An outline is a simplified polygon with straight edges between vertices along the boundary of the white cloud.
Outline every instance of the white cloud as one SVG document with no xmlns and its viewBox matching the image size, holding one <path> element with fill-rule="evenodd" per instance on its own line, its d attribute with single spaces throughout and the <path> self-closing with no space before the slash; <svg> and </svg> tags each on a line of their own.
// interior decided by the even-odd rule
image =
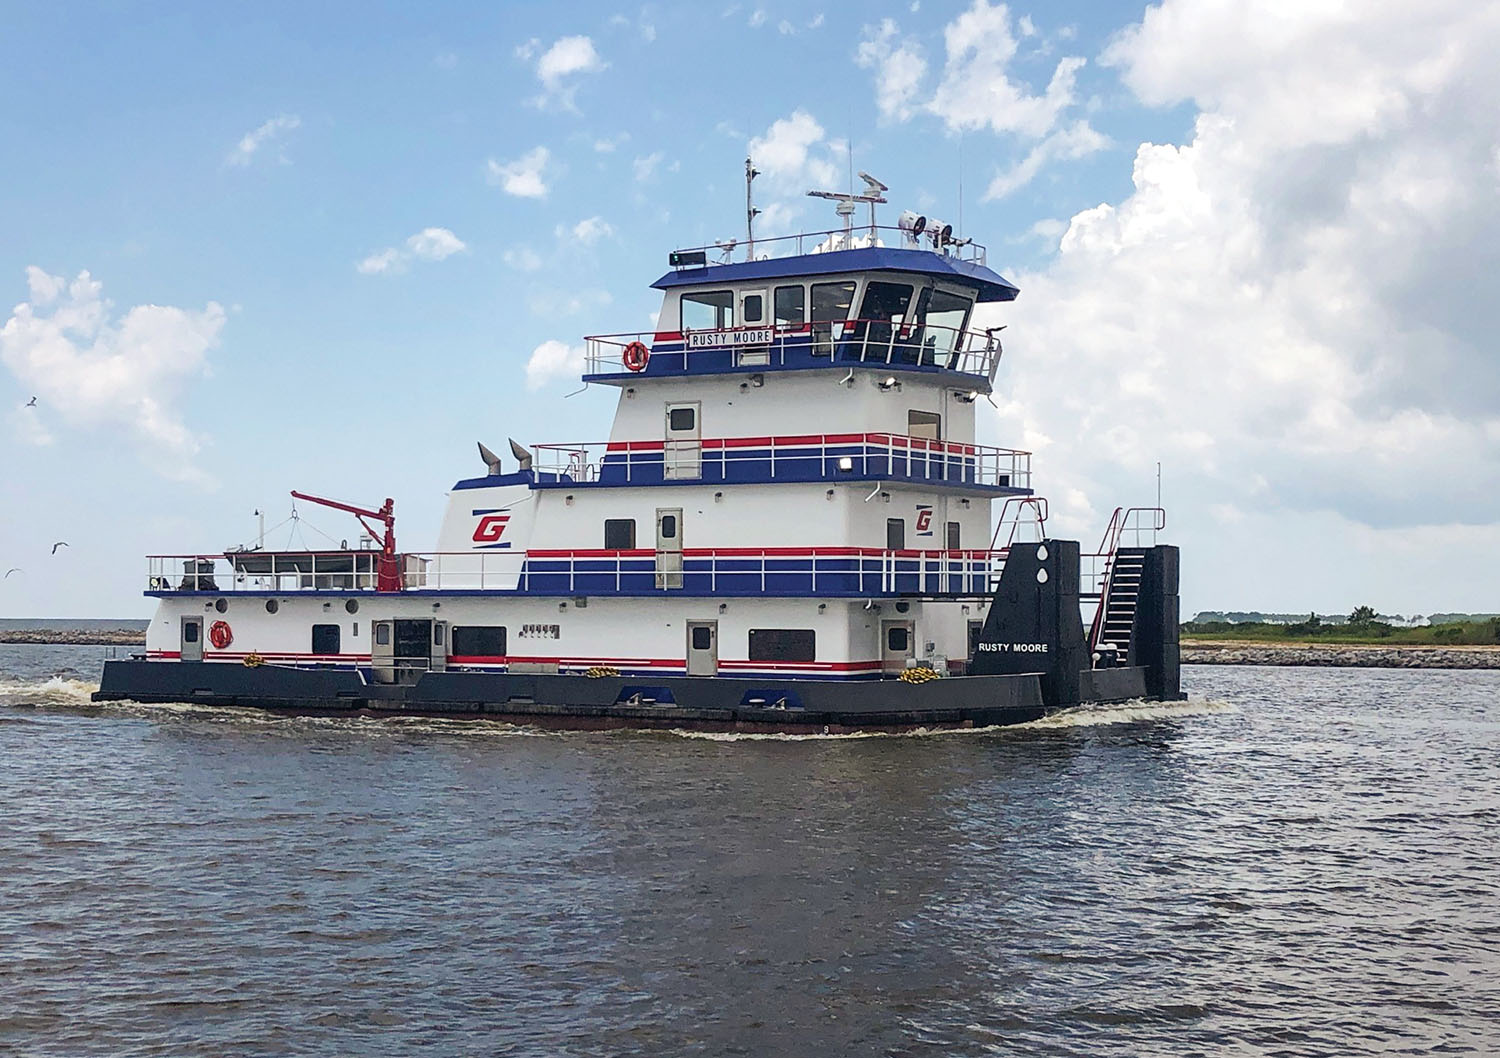
<svg viewBox="0 0 1500 1058">
<path fill-rule="evenodd" d="M 468 248 L 450 229 L 430 227 L 408 237 L 405 250 L 392 247 L 370 254 L 356 264 L 356 270 L 364 275 L 403 273 L 412 260 L 441 261 Z"/>
<path fill-rule="evenodd" d="M 255 129 L 245 134 L 225 158 L 226 165 L 242 167 L 248 166 L 262 149 L 275 144 L 283 134 L 300 127 L 300 118 L 296 115 L 281 115 L 270 119 Z M 278 152 L 277 159 L 282 164 L 289 164 L 289 160 L 282 154 Z"/>
<path fill-rule="evenodd" d="M 927 69 L 926 61 L 918 47 L 904 39 L 898 40 L 900 33 L 896 23 L 887 17 L 878 26 L 865 28 L 863 37 L 856 51 L 855 61 L 859 67 L 876 70 L 876 102 L 883 117 L 905 120 L 913 113 L 913 101 L 919 90 Z"/>
<path fill-rule="evenodd" d="M 652 178 L 664 157 L 663 152 L 654 152 L 633 160 L 633 170 L 635 180 L 643 182 Z"/>
<path fill-rule="evenodd" d="M 193 461 L 201 444 L 185 424 L 178 402 L 188 381 L 205 373 L 207 351 L 217 346 L 225 318 L 223 309 L 213 301 L 197 312 L 167 306 L 137 305 L 115 319 L 112 303 L 102 297 L 102 285 L 85 271 L 69 283 L 34 266 L 27 269 L 30 300 L 16 306 L 0 333 L 0 360 L 50 414 L 75 427 L 124 429 L 135 437 L 155 466 L 172 478 L 206 480 Z M 39 426 L 34 441 L 46 436 L 45 428 Z"/>
<path fill-rule="evenodd" d="M 593 245 L 602 239 L 614 235 L 614 228 L 600 216 L 594 216 L 581 220 L 572 226 L 558 225 L 555 233 L 560 240 L 569 237 L 585 245 Z"/>
<path fill-rule="evenodd" d="M 404 267 L 403 257 L 399 250 L 392 248 L 386 248 L 362 259 L 356 265 L 356 270 L 362 274 L 372 275 L 398 271 Z"/>
<path fill-rule="evenodd" d="M 407 243 L 409 251 L 415 256 L 424 260 L 439 261 L 467 249 L 466 245 L 449 228 L 429 227 L 409 237 Z"/>
<path fill-rule="evenodd" d="M 1089 125 L 1085 119 L 1079 119 L 1071 125 L 1059 129 L 1034 147 L 1022 160 L 1008 170 L 995 176 L 982 197 L 986 200 L 994 200 L 1010 194 L 1029 183 L 1045 165 L 1054 160 L 1076 160 L 1104 149 L 1110 145 L 1110 140 Z"/>
<path fill-rule="evenodd" d="M 807 29 L 818 29 L 825 23 L 825 16 L 822 12 L 818 12 L 807 24 Z"/>
<path fill-rule="evenodd" d="M 501 187 L 507 194 L 527 198 L 541 198 L 547 195 L 548 187 L 543 177 L 551 161 L 550 151 L 545 146 L 537 146 L 514 161 L 502 164 L 492 158 L 487 161 L 487 177 L 490 183 Z"/>
<path fill-rule="evenodd" d="M 1063 112 L 1074 103 L 1076 74 L 1086 61 L 1077 57 L 1065 57 L 1058 63 L 1043 94 L 1033 94 L 1027 85 L 1012 79 L 1008 69 L 1019 47 L 1010 27 L 1010 15 L 1007 5 L 975 0 L 971 7 L 944 28 L 946 60 L 942 79 L 927 107 L 955 131 L 989 128 L 998 133 L 1015 133 L 1040 139 L 1052 129 Z"/>
<path fill-rule="evenodd" d="M 750 15 L 747 23 L 750 28 L 758 28 L 766 23 L 768 17 L 765 9 L 757 8 Z"/>
<path fill-rule="evenodd" d="M 824 139 L 825 131 L 812 115 L 799 109 L 786 118 L 776 120 L 763 136 L 752 139 L 749 144 L 749 155 L 770 184 L 784 190 L 804 191 L 815 186 L 830 186 L 836 181 L 838 170 L 830 159 L 817 156 L 817 149 Z"/>
<path fill-rule="evenodd" d="M 541 257 L 531 248 L 525 246 L 502 252 L 502 259 L 506 265 L 521 271 L 529 272 L 539 270 L 543 264 Z"/>
<path fill-rule="evenodd" d="M 1280 7 L 1165 0 L 1110 48 L 1105 58 L 1144 101 L 1162 105 L 1192 103 L 1199 112 L 1187 144 L 1139 146 L 1130 196 L 1074 215 L 1051 266 L 1017 278 L 1024 294 L 1009 315 L 1011 352 L 1001 380 L 1004 434 L 1024 447 L 1035 442 L 1046 478 L 1083 493 L 1102 511 L 1132 485 L 1131 500 L 1149 498 L 1155 459 L 1162 459 L 1191 534 L 1197 511 L 1253 511 L 1230 532 L 1220 520 L 1197 531 L 1184 555 L 1197 571 L 1235 567 L 1243 585 L 1244 560 L 1280 564 L 1300 549 L 1346 567 L 1381 570 L 1382 606 L 1409 610 L 1444 605 L 1434 588 L 1409 582 L 1400 561 L 1407 536 L 1435 522 L 1464 523 L 1493 540 L 1500 525 L 1500 369 L 1491 353 L 1500 313 L 1492 288 L 1500 257 L 1500 202 L 1489 165 L 1496 127 L 1473 116 L 1500 111 L 1500 20 L 1473 4 L 1438 3 L 1414 21 L 1407 6 L 1390 3 Z M 1330 528 L 1361 527 L 1362 555 L 1309 543 Z M 1483 582 L 1492 593 L 1500 579 L 1486 571 Z"/>
<path fill-rule="evenodd" d="M 790 21 L 783 19 L 778 24 L 777 28 L 779 33 L 783 35 L 792 35 L 796 33 L 796 29 Z"/>
<path fill-rule="evenodd" d="M 577 110 L 574 101 L 578 75 L 601 72 L 607 66 L 598 53 L 590 36 L 575 35 L 558 39 L 537 58 L 536 74 L 543 87 L 543 94 L 532 101 L 541 106 L 556 104 L 567 110 Z"/>
<path fill-rule="evenodd" d="M 582 346 L 570 346 L 563 342 L 549 339 L 537 346 L 530 355 L 525 367 L 527 386 L 530 390 L 540 389 L 549 382 L 557 378 L 572 379 L 582 374 L 586 349 Z"/>
</svg>

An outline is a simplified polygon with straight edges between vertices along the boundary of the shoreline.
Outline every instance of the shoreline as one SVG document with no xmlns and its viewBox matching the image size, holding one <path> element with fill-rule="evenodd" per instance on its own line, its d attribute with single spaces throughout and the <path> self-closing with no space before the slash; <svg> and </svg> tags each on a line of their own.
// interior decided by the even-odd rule
<svg viewBox="0 0 1500 1058">
<path fill-rule="evenodd" d="M 1241 640 L 1184 640 L 1180 647 L 1180 663 L 1198 665 L 1251 665 L 1301 667 L 1356 667 L 1422 669 L 1500 669 L 1500 646 L 1455 646 L 1287 643 L 1249 643 Z M 130 629 L 0 629 L 0 645 L 102 646 L 145 647 L 144 632 Z"/>
<path fill-rule="evenodd" d="M 1253 665 L 1299 667 L 1354 667 L 1420 669 L 1500 669 L 1500 646 L 1467 646 L 1281 643 L 1252 643 L 1241 640 L 1185 640 L 1180 645 L 1181 664 Z"/>
</svg>

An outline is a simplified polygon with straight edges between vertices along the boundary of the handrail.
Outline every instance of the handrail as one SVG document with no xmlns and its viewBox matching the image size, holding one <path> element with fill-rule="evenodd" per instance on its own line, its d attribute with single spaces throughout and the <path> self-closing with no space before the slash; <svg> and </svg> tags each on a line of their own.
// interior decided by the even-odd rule
<svg viewBox="0 0 1500 1058">
<path fill-rule="evenodd" d="M 827 358 L 835 365 L 878 364 L 891 367 L 928 366 L 991 378 L 1004 351 L 996 329 L 972 330 L 921 321 L 897 322 L 887 319 L 854 318 L 850 319 L 806 321 L 791 325 L 767 324 L 721 328 L 643 331 L 584 336 L 586 374 L 627 373 L 623 361 L 625 347 L 637 342 L 650 346 L 652 357 L 680 358 L 684 370 L 690 357 L 734 351 L 738 357 L 737 366 L 784 366 L 788 349 Z M 712 335 L 720 339 L 711 344 L 694 345 L 692 335 Z M 683 348 L 657 348 L 681 342 Z M 769 331 L 771 341 L 760 340 Z"/>
<path fill-rule="evenodd" d="M 1148 531 L 1157 532 L 1166 527 L 1166 511 L 1160 507 L 1116 507 L 1104 532 L 1098 552 L 1088 557 L 1102 560 L 1103 565 L 1099 599 L 1090 628 L 1088 641 L 1091 650 L 1097 650 L 1103 631 L 1104 619 L 1108 609 L 1117 564 L 1116 559 L 1125 532 L 1136 532 L 1139 545 L 1139 534 Z M 1151 525 L 1132 524 L 1132 515 L 1137 522 L 1145 514 L 1152 515 Z"/>
<path fill-rule="evenodd" d="M 755 251 L 771 246 L 773 252 L 756 254 L 756 260 L 764 260 L 886 245 L 877 234 L 872 241 L 870 233 L 891 233 L 905 249 L 923 249 L 920 239 L 912 237 L 905 229 L 886 225 L 866 225 L 851 228 L 842 228 L 754 239 Z M 971 240 L 958 240 L 948 245 L 958 259 L 985 265 L 987 258 L 987 247 Z M 722 253 L 727 259 L 708 265 L 734 263 L 727 258 L 743 245 L 735 241 L 721 241 L 709 245 L 679 248 L 679 252 Z M 700 266 L 678 266 L 677 271 L 691 270 Z"/>
</svg>

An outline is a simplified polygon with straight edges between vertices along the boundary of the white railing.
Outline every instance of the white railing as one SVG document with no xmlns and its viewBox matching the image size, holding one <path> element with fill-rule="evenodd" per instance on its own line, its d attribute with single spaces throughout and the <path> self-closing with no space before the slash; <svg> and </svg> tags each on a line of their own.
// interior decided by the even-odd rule
<svg viewBox="0 0 1500 1058">
<path fill-rule="evenodd" d="M 687 550 L 668 570 L 658 571 L 658 555 L 650 549 L 619 551 L 584 549 L 505 553 L 466 552 L 402 554 L 403 592 L 452 591 L 516 592 L 548 595 L 667 594 L 682 589 L 690 593 L 818 595 L 905 594 L 986 595 L 997 583 L 1006 552 L 985 550 L 888 550 L 868 548 L 811 548 L 805 550 L 736 548 Z M 336 591 L 373 592 L 377 584 L 373 569 L 351 569 L 351 561 L 374 555 L 370 552 L 284 552 L 256 554 L 268 564 L 264 572 L 247 571 L 238 555 L 181 555 L 148 557 L 148 593 L 159 595 L 188 592 L 228 595 L 247 593 L 267 596 Z"/>
<path fill-rule="evenodd" d="M 872 226 L 865 224 L 848 229 L 844 228 L 754 239 L 754 259 L 762 260 L 880 246 L 888 246 L 912 249 L 934 249 L 931 237 L 913 238 L 902 228 L 882 225 Z M 729 242 L 721 241 L 711 245 L 681 248 L 682 253 L 704 252 L 711 264 L 730 264 L 737 253 L 743 260 L 745 253 L 745 244 L 737 241 Z M 986 247 L 971 240 L 950 241 L 940 252 L 958 259 L 984 265 L 987 259 Z M 700 266 L 679 266 L 678 271 Z"/>
<path fill-rule="evenodd" d="M 733 356 L 734 367 L 805 366 L 826 357 L 832 366 L 936 367 L 989 379 L 1003 352 L 997 329 L 974 331 L 939 325 L 905 325 L 887 320 L 853 320 L 821 321 L 789 327 L 745 327 L 703 332 L 636 332 L 585 337 L 585 374 L 631 374 L 624 364 L 625 347 L 638 342 L 650 348 L 651 360 L 672 370 L 688 371 L 691 360 L 713 354 Z M 692 334 L 712 335 L 712 344 L 694 345 Z M 658 349 L 659 345 L 680 343 L 682 348 Z M 769 330 L 772 338 L 768 344 L 759 337 Z M 761 344 L 746 340 L 753 335 Z"/>
<path fill-rule="evenodd" d="M 700 442 L 698 481 L 713 483 L 740 480 L 763 473 L 770 480 L 835 480 L 841 477 L 910 479 L 1029 490 L 1031 481 L 1030 452 L 881 433 L 824 435 L 791 435 L 752 439 L 710 439 Z M 577 484 L 655 484 L 663 480 L 663 443 L 658 441 L 590 442 L 532 446 L 533 468 L 542 473 L 560 475 Z M 680 478 L 682 457 L 679 452 L 674 458 Z"/>
</svg>

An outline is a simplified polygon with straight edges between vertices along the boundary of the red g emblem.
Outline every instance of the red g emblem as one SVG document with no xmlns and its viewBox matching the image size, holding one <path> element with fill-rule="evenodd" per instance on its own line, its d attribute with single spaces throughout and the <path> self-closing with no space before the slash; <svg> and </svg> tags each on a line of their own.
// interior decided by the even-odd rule
<svg viewBox="0 0 1500 1058">
<path fill-rule="evenodd" d="M 932 515 L 932 508 L 921 508 L 918 512 L 915 525 L 916 531 L 920 533 L 924 533 L 930 530 Z"/>
<path fill-rule="evenodd" d="M 493 544 L 499 541 L 504 532 L 510 517 L 509 513 L 490 513 L 482 516 L 472 536 L 473 543 Z"/>
</svg>

